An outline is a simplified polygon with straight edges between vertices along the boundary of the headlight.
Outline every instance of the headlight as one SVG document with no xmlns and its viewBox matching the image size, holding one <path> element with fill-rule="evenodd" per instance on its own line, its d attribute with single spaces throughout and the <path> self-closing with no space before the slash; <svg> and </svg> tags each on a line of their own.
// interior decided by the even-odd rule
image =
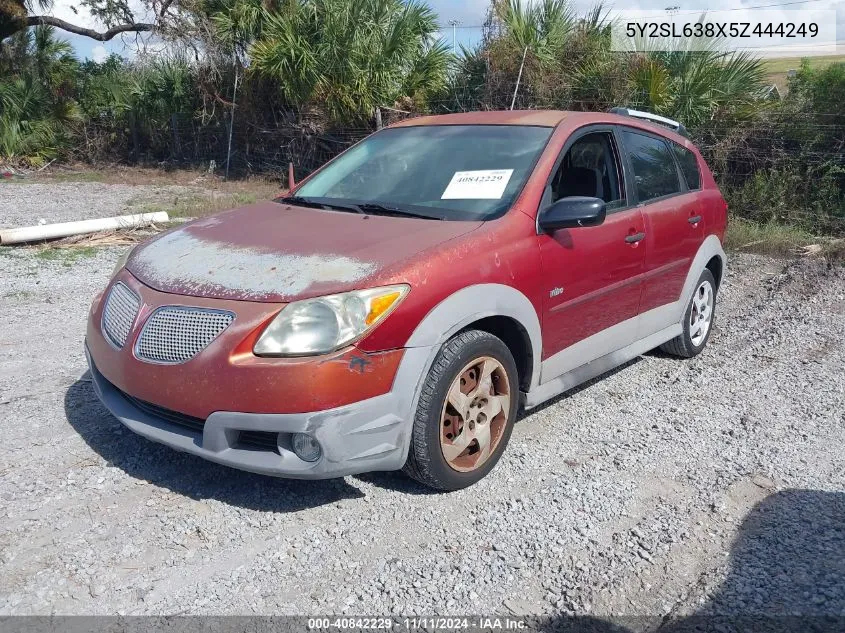
<svg viewBox="0 0 845 633">
<path fill-rule="evenodd" d="M 114 277 L 125 265 L 130 255 L 134 251 L 135 247 L 133 247 L 128 249 L 124 254 L 119 257 L 112 272 L 111 277 Z"/>
<path fill-rule="evenodd" d="M 295 356 L 328 353 L 352 343 L 381 322 L 401 301 L 408 294 L 409 288 L 406 284 L 350 292 L 293 302 L 285 306 L 259 337 L 254 347 L 254 354 L 261 356 Z"/>
</svg>

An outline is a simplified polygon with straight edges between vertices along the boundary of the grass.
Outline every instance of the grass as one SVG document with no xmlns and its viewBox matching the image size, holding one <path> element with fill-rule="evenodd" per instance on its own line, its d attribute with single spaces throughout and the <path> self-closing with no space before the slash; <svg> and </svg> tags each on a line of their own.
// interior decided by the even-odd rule
<svg viewBox="0 0 845 633">
<path fill-rule="evenodd" d="M 80 172 L 61 172 L 43 177 L 46 181 L 49 177 L 49 182 L 98 182 L 103 183 L 108 182 L 108 178 L 106 174 L 102 172 L 92 171 L 82 171 Z"/>
<path fill-rule="evenodd" d="M 816 236 L 798 227 L 773 223 L 760 224 L 740 218 L 731 218 L 725 237 L 725 250 L 758 253 L 777 256 L 814 255 L 821 255 L 833 260 L 845 260 L 845 239 Z"/>
<path fill-rule="evenodd" d="M 793 254 L 801 248 L 818 242 L 817 238 L 808 232 L 793 226 L 771 223 L 761 224 L 739 218 L 731 218 L 725 237 L 725 248 L 732 250 L 758 252 L 777 255 Z"/>
<path fill-rule="evenodd" d="M 278 182 L 271 179 L 260 177 L 226 181 L 202 171 L 135 168 L 117 166 L 106 169 L 95 170 L 82 166 L 58 167 L 50 172 L 7 181 L 21 184 L 74 182 L 131 185 L 175 185 L 193 188 L 197 191 L 174 196 L 171 201 L 149 203 L 141 196 L 130 203 L 140 212 L 167 211 L 172 218 L 200 217 L 263 200 L 268 200 L 278 195 L 281 188 Z"/>
<path fill-rule="evenodd" d="M 777 85 L 782 94 L 785 94 L 788 85 L 787 76 L 788 71 L 793 69 L 797 70 L 800 66 L 802 57 L 787 57 L 785 58 L 777 58 L 767 59 L 763 61 L 763 65 L 766 71 L 769 82 Z M 845 62 L 845 55 L 829 55 L 825 56 L 815 56 L 809 58 L 810 62 L 812 68 L 824 68 L 834 63 L 841 62 Z"/>
<path fill-rule="evenodd" d="M 174 196 L 171 202 L 145 203 L 143 199 L 133 200 L 132 205 L 137 207 L 140 212 L 149 213 L 164 211 L 168 213 L 171 219 L 200 217 L 257 202 L 263 199 L 269 199 L 276 191 L 264 197 L 257 192 L 235 192 L 231 193 L 217 192 L 211 192 L 211 195 L 191 194 Z"/>
<path fill-rule="evenodd" d="M 83 164 L 57 165 L 42 172 L 32 173 L 26 178 L 11 179 L 7 182 L 95 182 L 109 184 L 136 185 L 171 185 L 194 186 L 227 192 L 250 191 L 270 189 L 277 192 L 280 188 L 281 177 L 277 179 L 261 176 L 257 176 L 240 179 L 224 180 L 219 175 L 209 174 L 203 170 L 177 169 L 172 170 L 114 165 L 103 168 L 96 168 Z"/>
<path fill-rule="evenodd" d="M 36 251 L 35 257 L 41 261 L 62 263 L 66 267 L 72 267 L 75 263 L 81 259 L 96 256 L 98 250 L 93 247 L 65 248 L 45 247 Z"/>
<path fill-rule="evenodd" d="M 771 73 L 785 73 L 791 69 L 798 69 L 803 58 L 801 57 L 784 57 L 782 58 L 775 58 L 765 59 L 763 64 L 767 71 Z M 823 68 L 833 63 L 840 62 L 845 62 L 845 55 L 827 55 L 823 56 L 818 56 L 810 57 L 811 66 L 815 68 Z"/>
<path fill-rule="evenodd" d="M 31 291 L 19 290 L 20 291 L 15 291 L 2 295 L 6 298 L 26 300 L 35 296 L 35 293 Z"/>
<path fill-rule="evenodd" d="M 30 175 L 17 177 L 0 179 L 0 184 L 33 184 L 54 183 L 77 182 L 108 182 L 108 178 L 104 173 L 95 171 L 61 171 L 59 172 L 42 174 L 37 172 Z"/>
</svg>

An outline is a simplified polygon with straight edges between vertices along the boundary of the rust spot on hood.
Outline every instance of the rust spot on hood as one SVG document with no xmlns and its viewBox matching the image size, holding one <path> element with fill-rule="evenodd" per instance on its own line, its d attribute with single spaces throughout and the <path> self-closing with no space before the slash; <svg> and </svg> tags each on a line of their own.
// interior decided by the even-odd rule
<svg viewBox="0 0 845 633">
<path fill-rule="evenodd" d="M 271 252 L 200 238 L 185 232 L 177 231 L 166 235 L 147 246 L 133 259 L 133 270 L 141 279 L 154 279 L 159 284 L 178 288 L 186 295 L 217 296 L 234 292 L 246 300 L 262 300 L 275 295 L 297 295 L 316 283 L 336 282 L 349 283 L 366 277 L 376 269 L 375 264 L 344 256 L 319 254 L 306 255 Z"/>
<path fill-rule="evenodd" d="M 307 297 L 346 291 L 385 281 L 378 276 L 388 271 L 401 274 L 403 263 L 418 253 L 480 227 L 480 222 L 445 222 L 403 217 L 371 216 L 306 208 L 265 201 L 192 222 L 160 236 L 137 248 L 127 262 L 127 269 L 144 284 L 163 292 L 212 298 L 269 302 L 287 302 Z"/>
</svg>

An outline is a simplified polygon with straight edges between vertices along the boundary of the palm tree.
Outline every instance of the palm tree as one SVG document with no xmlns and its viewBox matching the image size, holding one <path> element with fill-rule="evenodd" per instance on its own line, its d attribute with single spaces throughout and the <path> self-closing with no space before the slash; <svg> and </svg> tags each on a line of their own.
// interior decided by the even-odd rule
<svg viewBox="0 0 845 633">
<path fill-rule="evenodd" d="M 15 78 L 9 81 L 0 82 L 0 158 L 13 161 L 18 160 L 37 166 L 57 156 L 69 143 L 68 124 L 78 119 L 78 111 L 75 103 L 69 100 L 53 100 L 50 94 L 30 76 Z"/>
<path fill-rule="evenodd" d="M 273 3 L 267 3 L 260 0 L 205 0 L 204 12 L 209 18 L 214 27 L 213 38 L 218 47 L 222 47 L 224 54 L 244 54 L 252 42 L 260 36 L 267 9 L 275 10 L 279 8 Z"/>
<path fill-rule="evenodd" d="M 566 45 L 568 38 L 577 26 L 575 13 L 567 0 L 546 0 L 523 3 L 522 0 L 507 0 L 494 3 L 494 11 L 505 28 L 503 42 L 508 46 L 520 52 L 527 52 L 544 66 L 549 66 L 555 62 Z"/>
<path fill-rule="evenodd" d="M 745 52 L 721 52 L 715 45 L 703 50 L 690 50 L 682 45 L 679 49 L 650 51 L 633 55 L 629 74 L 635 105 L 683 121 L 688 126 L 694 128 L 709 120 L 730 115 L 732 120 L 744 119 L 760 111 L 764 106 L 760 98 L 765 78 L 765 72 L 761 60 Z"/>
<path fill-rule="evenodd" d="M 39 81 L 50 91 L 55 91 L 68 82 L 72 82 L 80 64 L 74 55 L 72 46 L 68 41 L 56 39 L 54 27 L 41 25 L 34 28 L 33 33 L 31 52 L 32 69 Z"/>
<path fill-rule="evenodd" d="M 284 100 L 293 107 L 315 107 L 324 111 L 332 121 L 361 121 L 371 117 L 376 107 L 389 106 L 401 99 L 420 103 L 445 85 L 448 66 L 451 56 L 445 43 L 437 37 L 437 18 L 432 10 L 419 0 L 287 0 L 273 10 L 264 10 L 260 35 L 249 49 L 253 73 L 276 82 Z"/>
<path fill-rule="evenodd" d="M 519 77 L 518 103 L 523 107 L 600 110 L 619 105 L 637 107 L 682 120 L 689 127 L 695 128 L 712 119 L 746 120 L 765 107 L 759 98 L 765 75 L 761 62 L 747 53 L 721 51 L 714 45 L 705 50 L 690 50 L 686 43 L 670 51 L 664 48 L 634 53 L 611 51 L 611 23 L 603 6 L 598 4 L 582 16 L 575 15 L 566 0 L 491 0 L 492 34 L 479 49 L 467 52 L 460 63 L 453 84 L 464 92 L 469 84 L 477 94 L 479 85 L 484 84 L 483 105 L 495 108 L 508 107 Z M 486 61 L 484 68 L 473 62 Z"/>
<path fill-rule="evenodd" d="M 0 66 L 4 71 L 4 77 L 0 82 L 0 158 L 20 160 L 36 165 L 56 156 L 68 145 L 70 137 L 69 125 L 79 119 L 79 109 L 70 95 L 78 63 L 68 42 L 55 39 L 52 27 L 38 26 L 31 32 L 21 32 L 12 37 L 11 46 L 4 46 L 4 57 Z"/>
<path fill-rule="evenodd" d="M 487 97 L 493 107 L 508 107 L 519 80 L 518 102 L 524 107 L 581 108 L 581 101 L 596 102 L 592 91 L 596 85 L 603 85 L 617 65 L 617 57 L 610 53 L 610 33 L 606 12 L 600 3 L 580 18 L 568 0 L 537 0 L 530 2 L 519 0 L 493 0 L 491 13 L 494 35 L 485 42 L 484 53 L 490 62 L 486 79 Z"/>
</svg>

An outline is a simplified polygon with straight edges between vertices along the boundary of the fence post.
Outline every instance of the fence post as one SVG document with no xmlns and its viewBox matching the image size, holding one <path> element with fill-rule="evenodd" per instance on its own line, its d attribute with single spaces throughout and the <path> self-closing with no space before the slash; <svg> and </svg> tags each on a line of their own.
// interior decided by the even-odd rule
<svg viewBox="0 0 845 633">
<path fill-rule="evenodd" d="M 230 124 L 228 142 L 225 175 L 225 179 L 228 180 L 229 174 L 230 161 L 232 144 L 232 135 L 233 131 L 238 82 L 238 75 L 236 63 L 233 63 L 234 69 L 234 83 L 232 105 L 232 109 L 230 117 Z"/>
<path fill-rule="evenodd" d="M 178 123 L 177 113 L 171 113 L 170 121 L 173 139 L 173 147 L 174 157 L 179 161 L 181 161 L 183 156 L 181 149 L 180 141 L 177 127 Z"/>
<path fill-rule="evenodd" d="M 137 118 L 134 111 L 130 109 L 129 112 L 129 118 L 133 149 L 133 162 L 137 164 L 139 160 L 140 150 L 140 146 L 138 132 Z"/>
<path fill-rule="evenodd" d="M 383 127 L 381 108 L 377 107 L 375 109 L 375 115 L 376 129 L 380 131 Z"/>
<path fill-rule="evenodd" d="M 510 110 L 513 110 L 519 87 L 523 70 L 525 60 L 527 53 L 528 47 L 526 46 L 523 54 L 515 87 L 512 100 L 510 107 Z"/>
</svg>

